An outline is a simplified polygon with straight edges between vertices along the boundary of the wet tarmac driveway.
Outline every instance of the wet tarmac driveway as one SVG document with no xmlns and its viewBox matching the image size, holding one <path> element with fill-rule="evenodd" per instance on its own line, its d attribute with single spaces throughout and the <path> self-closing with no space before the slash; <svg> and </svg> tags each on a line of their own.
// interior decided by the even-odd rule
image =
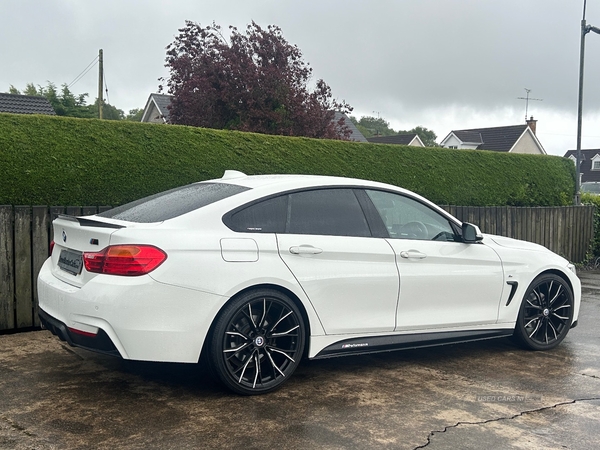
<svg viewBox="0 0 600 450">
<path fill-rule="evenodd" d="M 245 397 L 230 394 L 213 381 L 202 366 L 129 362 L 69 347 L 45 331 L 0 336 L 0 449 L 194 449 L 198 448 L 273 449 L 368 449 L 379 448 L 400 449 L 509 448 L 532 449 L 600 449 L 600 273 L 581 273 L 584 291 L 580 323 L 557 349 L 546 353 L 521 350 L 505 339 L 419 350 L 317 361 L 305 361 L 281 390 L 265 396 Z"/>
</svg>

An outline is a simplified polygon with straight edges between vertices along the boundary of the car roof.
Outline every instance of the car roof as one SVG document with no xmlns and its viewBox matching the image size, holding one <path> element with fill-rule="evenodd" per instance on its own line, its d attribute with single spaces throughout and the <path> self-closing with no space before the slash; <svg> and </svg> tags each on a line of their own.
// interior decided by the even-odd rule
<svg viewBox="0 0 600 450">
<path fill-rule="evenodd" d="M 247 175 L 241 172 L 227 170 L 222 178 L 204 181 L 208 183 L 220 182 L 242 186 L 254 189 L 265 187 L 269 189 L 280 190 L 320 186 L 358 186 L 384 188 L 398 190 L 408 193 L 410 192 L 399 187 L 383 183 L 372 181 L 353 178 L 321 175 L 287 174 Z"/>
</svg>

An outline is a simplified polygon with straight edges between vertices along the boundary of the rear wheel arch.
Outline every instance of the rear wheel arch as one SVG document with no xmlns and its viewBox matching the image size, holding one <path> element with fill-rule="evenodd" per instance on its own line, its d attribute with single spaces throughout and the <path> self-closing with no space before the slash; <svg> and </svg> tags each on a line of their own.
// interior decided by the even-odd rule
<svg viewBox="0 0 600 450">
<path fill-rule="evenodd" d="M 208 346 L 213 336 L 215 326 L 217 321 L 227 306 L 233 302 L 234 300 L 247 293 L 254 290 L 271 289 L 279 292 L 290 298 L 293 301 L 300 311 L 305 328 L 306 331 L 304 347 L 304 357 L 308 356 L 309 348 L 309 344 L 311 333 L 311 324 L 305 306 L 295 293 L 288 289 L 280 285 L 265 283 L 267 284 L 259 284 L 246 287 L 233 295 L 223 304 L 214 318 L 207 333 L 201 350 L 201 354 L 199 358 L 199 362 L 203 361 L 207 362 Z"/>
<path fill-rule="evenodd" d="M 307 327 L 302 311 L 294 299 L 283 290 L 261 285 L 241 291 L 230 299 L 215 318 L 204 346 L 204 359 L 217 379 L 230 390 L 243 395 L 254 395 L 270 392 L 279 388 L 285 381 L 289 379 L 304 357 L 308 339 Z"/>
</svg>

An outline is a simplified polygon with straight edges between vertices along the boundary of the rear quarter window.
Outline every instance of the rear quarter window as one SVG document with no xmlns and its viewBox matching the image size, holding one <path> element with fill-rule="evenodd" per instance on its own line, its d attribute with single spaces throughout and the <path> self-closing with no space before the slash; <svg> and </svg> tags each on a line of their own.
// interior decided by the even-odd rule
<svg viewBox="0 0 600 450">
<path fill-rule="evenodd" d="M 235 231 L 242 232 L 282 233 L 285 231 L 287 214 L 287 195 L 283 195 L 256 203 L 233 213 L 224 219 L 227 226 Z"/>
<path fill-rule="evenodd" d="M 221 183 L 197 183 L 176 188 L 128 203 L 98 214 L 98 216 L 108 218 L 140 223 L 160 222 L 174 218 L 218 201 L 248 190 L 249 188 L 236 185 Z"/>
</svg>

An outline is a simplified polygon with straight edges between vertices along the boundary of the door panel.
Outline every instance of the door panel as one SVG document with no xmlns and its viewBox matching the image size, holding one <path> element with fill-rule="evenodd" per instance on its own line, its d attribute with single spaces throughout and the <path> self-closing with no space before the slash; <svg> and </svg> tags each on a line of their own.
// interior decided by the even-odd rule
<svg viewBox="0 0 600 450">
<path fill-rule="evenodd" d="M 325 236 L 301 234 L 277 234 L 280 256 L 294 275 L 312 303 L 327 334 L 394 331 L 399 283 L 394 251 L 384 239 L 340 236 Z"/>
<path fill-rule="evenodd" d="M 499 304 L 503 287 L 503 271 L 500 259 L 495 251 L 483 244 L 465 244 L 457 234 L 458 226 L 453 226 L 446 215 L 416 198 L 386 191 L 366 190 L 367 194 L 378 212 L 389 235 L 388 241 L 394 250 L 400 275 L 400 291 L 396 330 L 421 329 L 495 323 L 498 317 Z"/>
<path fill-rule="evenodd" d="M 421 329 L 495 323 L 497 321 L 499 304 L 503 286 L 503 270 L 498 256 L 493 250 L 483 244 L 467 244 L 456 242 L 448 242 L 390 239 L 389 241 L 398 256 L 397 261 L 400 277 L 400 294 L 397 319 L 397 330 Z"/>
</svg>

